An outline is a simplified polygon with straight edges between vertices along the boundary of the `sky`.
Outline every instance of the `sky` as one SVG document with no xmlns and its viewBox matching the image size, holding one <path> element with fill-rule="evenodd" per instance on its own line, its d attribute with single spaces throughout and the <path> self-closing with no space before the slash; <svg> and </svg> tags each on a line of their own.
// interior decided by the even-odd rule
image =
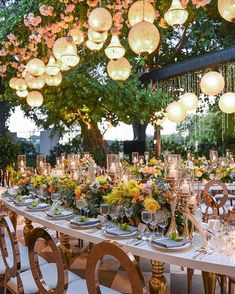
<svg viewBox="0 0 235 294">
<path fill-rule="evenodd" d="M 17 132 L 17 136 L 27 138 L 31 136 L 34 132 L 38 133 L 39 129 L 36 126 L 33 121 L 25 117 L 23 112 L 20 107 L 16 107 L 15 112 L 12 113 L 8 122 L 10 132 Z M 120 123 L 117 127 L 113 127 L 108 130 L 105 134 L 104 138 L 107 140 L 133 140 L 133 135 L 132 126 L 124 124 L 125 123 Z M 163 124 L 162 134 L 170 134 L 176 132 L 176 124 L 166 120 Z M 153 126 L 149 125 L 146 131 L 147 135 L 153 135 L 154 131 Z"/>
</svg>

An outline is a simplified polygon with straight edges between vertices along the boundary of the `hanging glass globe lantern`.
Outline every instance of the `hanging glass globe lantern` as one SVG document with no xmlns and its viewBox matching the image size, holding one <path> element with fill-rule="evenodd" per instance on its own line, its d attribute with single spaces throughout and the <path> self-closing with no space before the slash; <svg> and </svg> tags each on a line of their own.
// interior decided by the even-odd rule
<svg viewBox="0 0 235 294">
<path fill-rule="evenodd" d="M 108 35 L 107 31 L 106 31 L 102 33 L 94 31 L 92 28 L 89 28 L 88 31 L 88 39 L 93 42 L 98 44 L 100 43 L 104 43 L 106 40 L 108 36 Z"/>
<path fill-rule="evenodd" d="M 106 56 L 110 59 L 118 59 L 124 56 L 125 54 L 125 49 L 121 44 L 118 36 L 118 32 L 117 29 L 114 28 L 112 31 L 112 36 L 110 44 L 106 47 L 105 52 Z"/>
<path fill-rule="evenodd" d="M 141 22 L 132 27 L 129 32 L 128 39 L 129 45 L 132 51 L 138 55 L 143 54 L 150 54 L 156 50 L 159 44 L 160 40 L 160 35 L 158 29 L 152 24 L 148 22 Z"/>
<path fill-rule="evenodd" d="M 89 40 L 86 41 L 86 46 L 92 51 L 98 51 L 103 47 L 104 43 L 101 43 L 97 44 Z"/>
<path fill-rule="evenodd" d="M 35 77 L 31 76 L 31 78 L 27 73 L 26 77 L 26 81 L 27 85 L 30 89 L 42 89 L 45 85 L 45 74 L 41 76 L 37 77 Z"/>
<path fill-rule="evenodd" d="M 61 71 L 67 71 L 71 68 L 70 67 L 62 63 L 62 62 L 59 58 L 56 63 L 59 67 Z"/>
<path fill-rule="evenodd" d="M 152 23 L 154 23 L 155 16 L 156 14 L 154 8 L 151 3 L 148 2 L 144 0 L 140 0 L 142 1 L 137 1 L 132 4 L 128 12 L 128 18 L 129 22 L 132 27 L 138 23 L 144 21 Z"/>
<path fill-rule="evenodd" d="M 31 60 L 27 63 L 26 67 L 26 71 L 28 71 L 31 75 L 35 76 L 39 76 L 45 73 L 46 68 L 44 62 L 41 60 L 37 58 L 35 58 Z"/>
<path fill-rule="evenodd" d="M 202 78 L 200 82 L 200 87 L 203 93 L 207 95 L 213 95 L 213 96 L 217 95 L 222 92 L 223 88 L 224 90 L 225 82 L 224 78 L 220 73 L 213 71 L 206 73 Z"/>
<path fill-rule="evenodd" d="M 164 17 L 166 21 L 170 26 L 183 25 L 186 21 L 188 17 L 188 12 L 182 5 L 180 1 L 181 0 L 173 0 L 171 6 L 168 10 L 164 15 Z"/>
<path fill-rule="evenodd" d="M 129 62 L 126 58 L 123 57 L 117 60 L 111 60 L 108 62 L 107 69 L 108 74 L 113 80 L 118 81 L 125 81 L 129 76 L 131 72 L 131 66 Z"/>
<path fill-rule="evenodd" d="M 180 96 L 180 101 L 183 105 L 186 110 L 186 111 L 190 111 L 196 109 L 198 105 L 198 97 L 193 93 L 187 92 L 189 93 L 186 93 Z"/>
<path fill-rule="evenodd" d="M 42 94 L 38 91 L 31 91 L 27 97 L 26 100 L 29 106 L 34 107 L 39 107 L 41 106 L 43 102 L 43 98 Z"/>
<path fill-rule="evenodd" d="M 45 80 L 47 85 L 50 86 L 58 86 L 62 81 L 62 74 L 59 72 L 57 75 L 53 76 L 47 75 L 46 73 Z"/>
<path fill-rule="evenodd" d="M 68 54 L 67 50 L 71 53 L 76 55 L 77 53 L 77 47 L 73 40 L 71 36 L 66 36 L 68 37 L 62 37 L 56 40 L 53 46 L 53 53 L 56 58 L 57 59 L 61 59 L 62 54 L 63 55 L 66 55 L 67 52 Z"/>
<path fill-rule="evenodd" d="M 80 30 L 76 28 L 74 28 L 69 31 L 69 35 L 72 36 L 73 40 L 74 43 L 79 46 L 80 45 L 83 43 L 84 39 L 84 33 Z"/>
<path fill-rule="evenodd" d="M 235 93 L 231 92 L 228 92 L 221 96 L 219 100 L 219 107 L 221 111 L 225 113 L 230 114 L 235 112 Z"/>
<path fill-rule="evenodd" d="M 9 86 L 13 89 L 15 89 L 15 87 L 17 79 L 16 77 L 12 78 L 11 78 L 9 82 Z"/>
<path fill-rule="evenodd" d="M 230 22 L 235 22 L 235 1 L 233 0 L 218 0 L 218 10 L 221 16 L 226 20 Z"/>
<path fill-rule="evenodd" d="M 88 19 L 88 23 L 90 27 L 91 28 L 95 31 L 100 32 L 108 31 L 111 28 L 112 24 L 112 16 L 108 10 L 104 8 L 100 7 L 99 7 L 95 9 L 91 11 L 91 12 Z"/>
<path fill-rule="evenodd" d="M 17 96 L 21 98 L 24 98 L 28 96 L 29 92 L 26 90 L 22 91 L 16 91 Z"/>
<path fill-rule="evenodd" d="M 25 79 L 21 78 L 17 78 L 15 82 L 15 89 L 18 91 L 23 91 L 27 89 L 27 85 Z"/>
<path fill-rule="evenodd" d="M 186 117 L 186 111 L 183 105 L 179 102 L 174 101 L 168 105 L 166 109 L 167 113 L 167 117 L 170 121 L 178 123 L 184 121 Z"/>
<path fill-rule="evenodd" d="M 67 39 L 67 46 L 63 53 L 62 51 L 61 54 L 60 58 L 62 62 L 62 63 L 70 67 L 74 67 L 75 66 L 79 63 L 80 59 L 80 58 L 77 54 L 77 48 L 73 41 L 71 36 L 69 36 L 65 39 Z"/>
<path fill-rule="evenodd" d="M 46 66 L 46 74 L 51 75 L 56 75 L 60 70 L 60 66 L 59 68 L 58 64 L 56 64 L 55 58 L 52 56 L 50 56 L 48 63 Z"/>
</svg>

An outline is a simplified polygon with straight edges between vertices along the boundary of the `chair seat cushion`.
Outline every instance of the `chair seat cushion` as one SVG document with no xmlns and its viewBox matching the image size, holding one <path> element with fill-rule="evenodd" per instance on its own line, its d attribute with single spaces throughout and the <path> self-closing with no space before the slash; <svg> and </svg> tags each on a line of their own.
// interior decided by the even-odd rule
<svg viewBox="0 0 235 294">
<path fill-rule="evenodd" d="M 42 275 L 45 282 L 50 288 L 55 288 L 57 284 L 57 267 L 55 263 L 48 263 L 46 264 L 45 264 L 40 267 L 41 269 Z M 38 289 L 33 277 L 31 270 L 27 270 L 27 271 L 20 273 L 20 275 L 22 282 L 24 290 L 24 293 L 27 294 L 37 293 Z M 16 278 L 11 278 L 7 284 L 10 289 L 17 293 L 17 282 Z M 75 281 L 81 279 L 80 277 L 76 275 L 69 271 L 68 274 L 68 282 L 70 283 Z"/>
<path fill-rule="evenodd" d="M 86 284 L 86 280 L 82 279 L 81 280 L 75 281 L 68 285 L 67 293 L 65 294 L 78 294 L 76 293 L 83 294 L 88 294 L 87 286 Z M 110 288 L 100 285 L 100 289 L 102 294 L 121 294 L 121 293 Z"/>
</svg>

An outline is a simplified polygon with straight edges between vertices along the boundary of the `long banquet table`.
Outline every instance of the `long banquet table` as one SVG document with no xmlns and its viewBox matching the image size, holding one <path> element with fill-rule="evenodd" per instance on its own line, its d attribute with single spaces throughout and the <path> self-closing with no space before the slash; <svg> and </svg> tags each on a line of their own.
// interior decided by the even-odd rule
<svg viewBox="0 0 235 294">
<path fill-rule="evenodd" d="M 233 255 L 226 256 L 215 252 L 210 255 L 205 256 L 202 260 L 194 259 L 193 258 L 195 251 L 199 249 L 203 241 L 201 235 L 194 238 L 191 246 L 187 250 L 174 252 L 158 250 L 150 244 L 146 242 L 133 246 L 135 245 L 128 244 L 128 239 L 118 239 L 117 241 L 125 246 L 133 255 L 145 258 L 150 259 L 152 264 L 152 276 L 150 282 L 150 293 L 166 293 L 166 281 L 163 274 L 164 270 L 164 263 L 176 265 L 187 268 L 201 270 L 204 282 L 205 294 L 214 293 L 216 274 L 235 277 L 235 251 Z M 71 250 L 69 243 L 69 236 L 87 241 L 91 243 L 96 244 L 105 240 L 110 240 L 99 230 L 95 231 L 90 229 L 88 230 L 81 230 L 73 228 L 68 220 L 52 220 L 47 217 L 46 212 L 32 212 L 23 206 L 15 206 L 13 202 L 2 199 L 2 203 L 12 214 L 19 214 L 25 218 L 25 224 L 24 233 L 27 233 L 33 229 L 32 222 L 54 230 L 60 232 L 61 236 L 61 245 L 63 245 L 67 254 L 69 254 L 69 250 Z M 214 274 L 214 279 L 209 279 L 209 275 Z"/>
</svg>

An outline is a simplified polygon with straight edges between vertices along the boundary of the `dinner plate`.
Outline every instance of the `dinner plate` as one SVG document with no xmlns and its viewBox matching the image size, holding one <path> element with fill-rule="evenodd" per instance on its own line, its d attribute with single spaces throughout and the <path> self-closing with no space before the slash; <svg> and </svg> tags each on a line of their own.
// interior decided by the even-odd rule
<svg viewBox="0 0 235 294">
<path fill-rule="evenodd" d="M 103 233 L 105 236 L 113 239 L 126 239 L 131 238 L 137 235 L 138 233 L 138 231 L 135 231 L 131 233 L 123 235 L 115 235 L 107 233 L 104 229 Z"/>
<path fill-rule="evenodd" d="M 47 210 L 51 207 L 50 205 L 45 203 L 43 203 L 39 204 L 39 205 L 35 207 L 28 205 L 27 208 L 28 210 L 33 212 L 38 211 L 43 211 Z"/>
<path fill-rule="evenodd" d="M 76 222 L 76 219 L 79 219 L 79 217 L 75 217 L 77 218 L 71 220 L 70 223 L 71 227 L 75 228 L 76 229 L 82 230 L 85 229 L 94 228 L 100 226 L 101 223 L 99 219 L 93 218 L 88 219 L 91 221 L 92 221 L 92 220 L 97 222 L 89 224 L 90 223 L 86 224 L 85 224 L 81 222 Z"/>
<path fill-rule="evenodd" d="M 62 213 L 57 215 L 58 214 L 54 214 L 51 212 L 47 212 L 47 217 L 50 219 L 57 220 L 68 219 L 74 216 L 74 213 L 70 211 L 62 211 Z"/>
<path fill-rule="evenodd" d="M 151 243 L 152 246 L 158 250 L 163 251 L 182 251 L 190 247 L 191 246 L 190 242 L 187 243 L 179 247 L 173 247 L 169 248 L 157 245 L 158 244 Z"/>
<path fill-rule="evenodd" d="M 26 206 L 33 202 L 33 200 L 31 199 L 24 199 L 24 201 L 22 202 L 15 200 L 13 201 L 16 206 Z"/>
</svg>

